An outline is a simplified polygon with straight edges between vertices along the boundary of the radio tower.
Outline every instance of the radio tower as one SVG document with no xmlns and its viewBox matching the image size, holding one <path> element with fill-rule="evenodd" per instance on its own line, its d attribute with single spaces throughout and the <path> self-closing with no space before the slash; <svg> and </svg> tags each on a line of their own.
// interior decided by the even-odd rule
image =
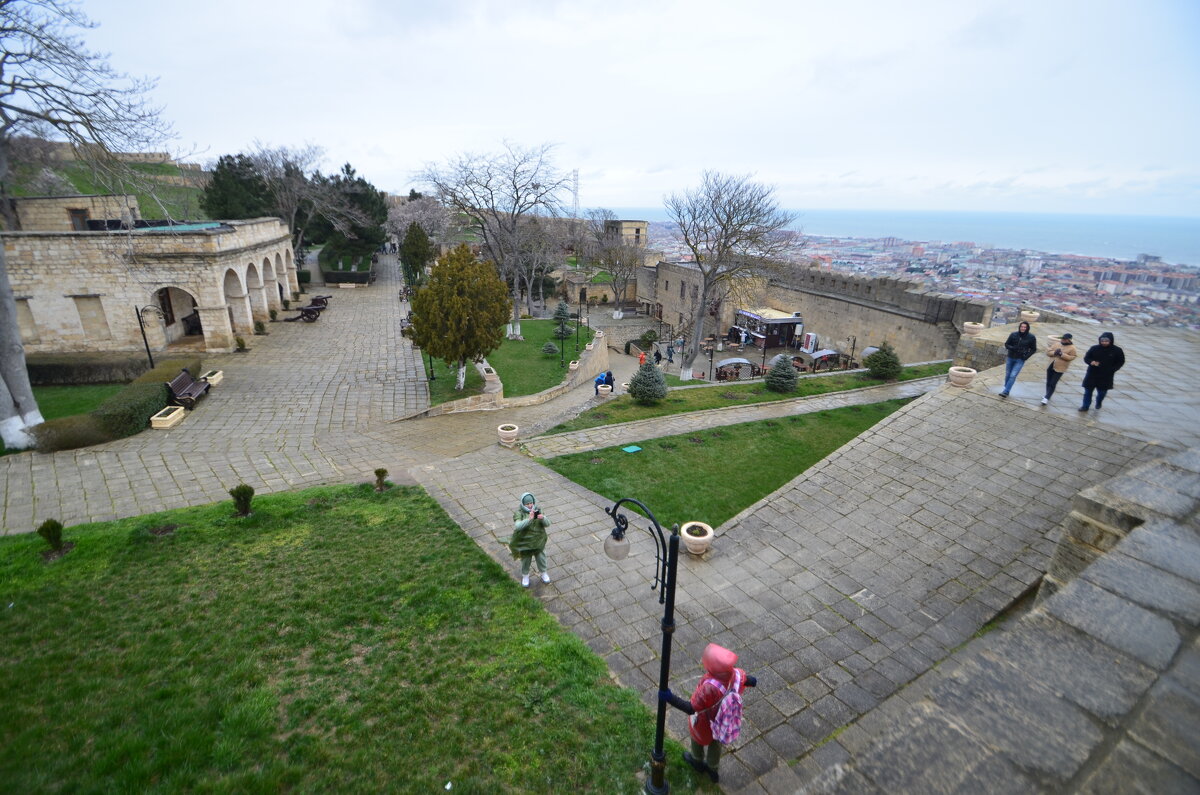
<svg viewBox="0 0 1200 795">
<path fill-rule="evenodd" d="M 579 220 L 579 171 L 577 168 L 572 171 L 572 193 L 573 195 L 572 220 Z"/>
</svg>

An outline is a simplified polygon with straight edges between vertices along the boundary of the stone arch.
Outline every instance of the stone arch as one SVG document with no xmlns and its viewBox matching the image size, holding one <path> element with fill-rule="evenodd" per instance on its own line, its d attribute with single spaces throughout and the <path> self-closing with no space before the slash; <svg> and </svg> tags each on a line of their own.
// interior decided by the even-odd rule
<svg viewBox="0 0 1200 795">
<path fill-rule="evenodd" d="M 262 275 L 258 267 L 253 261 L 246 265 L 246 291 L 248 295 L 253 321 L 267 322 L 269 318 L 269 309 Z"/>
<path fill-rule="evenodd" d="M 262 278 L 264 286 L 264 292 L 268 308 L 278 311 L 282 310 L 282 297 L 278 282 L 278 275 L 269 255 L 262 260 Z"/>
<path fill-rule="evenodd" d="M 286 285 L 285 289 L 290 293 L 299 293 L 300 287 L 297 270 L 297 266 L 293 260 L 293 254 L 290 247 L 285 247 L 283 252 L 284 266 L 284 273 L 286 273 Z"/>
<path fill-rule="evenodd" d="M 227 268 L 224 274 L 222 284 L 222 291 L 228 313 L 228 320 L 234 334 L 245 336 L 251 334 L 253 330 L 253 318 L 251 307 L 250 298 L 239 274 L 232 268 Z"/>
<path fill-rule="evenodd" d="M 187 336 L 203 335 L 203 323 L 198 312 L 199 302 L 197 294 L 192 290 L 172 284 L 161 287 L 153 293 L 153 304 L 159 308 L 162 313 L 162 325 L 165 336 L 165 345 Z"/>
</svg>

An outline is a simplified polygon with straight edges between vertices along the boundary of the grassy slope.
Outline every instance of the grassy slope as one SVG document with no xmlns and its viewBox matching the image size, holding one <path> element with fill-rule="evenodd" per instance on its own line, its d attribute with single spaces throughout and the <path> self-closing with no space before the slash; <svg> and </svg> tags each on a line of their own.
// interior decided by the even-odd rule
<svg viewBox="0 0 1200 795">
<path fill-rule="evenodd" d="M 775 490 L 909 401 L 896 400 L 864 406 L 855 406 L 780 419 L 742 424 L 640 442 L 641 452 L 625 453 L 620 446 L 552 458 L 542 463 L 571 480 L 610 499 L 635 495 L 649 506 L 663 526 L 695 520 L 716 526 Z"/>
<path fill-rule="evenodd" d="M 709 409 L 791 399 L 884 384 L 882 380 L 870 378 L 864 374 L 834 374 L 799 378 L 796 391 L 789 393 L 778 393 L 767 390 L 762 381 L 724 384 L 685 389 L 672 389 L 665 400 L 656 405 L 646 406 L 637 404 L 627 395 L 621 395 L 583 413 L 573 420 L 555 427 L 548 433 L 557 433 Z M 950 364 L 936 364 L 905 368 L 899 380 L 906 381 L 946 373 Z M 672 376 L 668 376 L 668 383 L 680 383 Z"/>
<path fill-rule="evenodd" d="M 451 781 L 455 792 L 636 792 L 636 774 L 652 744 L 653 717 L 633 693 L 611 685 L 605 666 L 578 638 L 563 629 L 419 489 L 395 488 L 379 495 L 366 485 L 323 488 L 256 498 L 252 517 L 235 519 L 227 503 L 68 529 L 75 550 L 51 564 L 41 560 L 44 543 L 34 535 L 0 539 L 0 649 L 0 779 L 9 791 L 440 791 Z M 671 743 L 669 773 L 676 791 L 690 791 L 696 784 Z M 157 538 L 149 529 L 177 523 L 175 534 Z"/>
<path fill-rule="evenodd" d="M 48 420 L 71 415 L 86 413 L 98 407 L 105 399 L 123 388 L 124 384 L 103 384 L 98 385 L 64 386 L 42 386 L 33 388 L 35 398 L 44 418 Z M 0 455 L 18 451 L 7 451 L 0 442 Z"/>
</svg>

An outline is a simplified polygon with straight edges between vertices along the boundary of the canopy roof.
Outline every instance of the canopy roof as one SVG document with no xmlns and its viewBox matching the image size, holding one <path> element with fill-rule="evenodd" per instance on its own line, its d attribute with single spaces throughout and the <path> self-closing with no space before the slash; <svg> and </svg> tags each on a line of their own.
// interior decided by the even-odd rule
<svg viewBox="0 0 1200 795">
<path fill-rule="evenodd" d="M 793 316 L 792 314 L 769 308 L 761 308 L 739 309 L 739 313 L 745 314 L 766 321 L 779 321 L 783 320 L 797 322 L 801 322 L 801 319 Z"/>
</svg>

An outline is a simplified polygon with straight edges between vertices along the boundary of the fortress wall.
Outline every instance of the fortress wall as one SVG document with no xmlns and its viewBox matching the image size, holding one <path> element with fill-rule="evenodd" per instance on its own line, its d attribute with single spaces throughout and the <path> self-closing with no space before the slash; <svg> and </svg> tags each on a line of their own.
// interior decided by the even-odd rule
<svg viewBox="0 0 1200 795">
<path fill-rule="evenodd" d="M 857 350 L 887 341 L 894 347 L 902 361 L 909 362 L 952 358 L 963 323 L 968 321 L 990 323 L 994 307 L 988 302 L 926 291 L 917 282 L 889 277 L 867 277 L 808 268 L 796 275 L 789 286 L 772 284 L 765 297 L 766 306 L 782 311 L 802 313 L 806 332 L 818 333 L 822 347 L 843 348 L 849 353 L 846 337 L 857 337 Z"/>
<path fill-rule="evenodd" d="M 139 218 L 137 198 L 129 195 L 78 195 L 80 196 L 18 198 L 13 201 L 21 231 L 37 231 L 70 232 L 73 228 L 70 210 L 85 210 L 89 219 L 120 219 L 124 217 Z"/>
</svg>

